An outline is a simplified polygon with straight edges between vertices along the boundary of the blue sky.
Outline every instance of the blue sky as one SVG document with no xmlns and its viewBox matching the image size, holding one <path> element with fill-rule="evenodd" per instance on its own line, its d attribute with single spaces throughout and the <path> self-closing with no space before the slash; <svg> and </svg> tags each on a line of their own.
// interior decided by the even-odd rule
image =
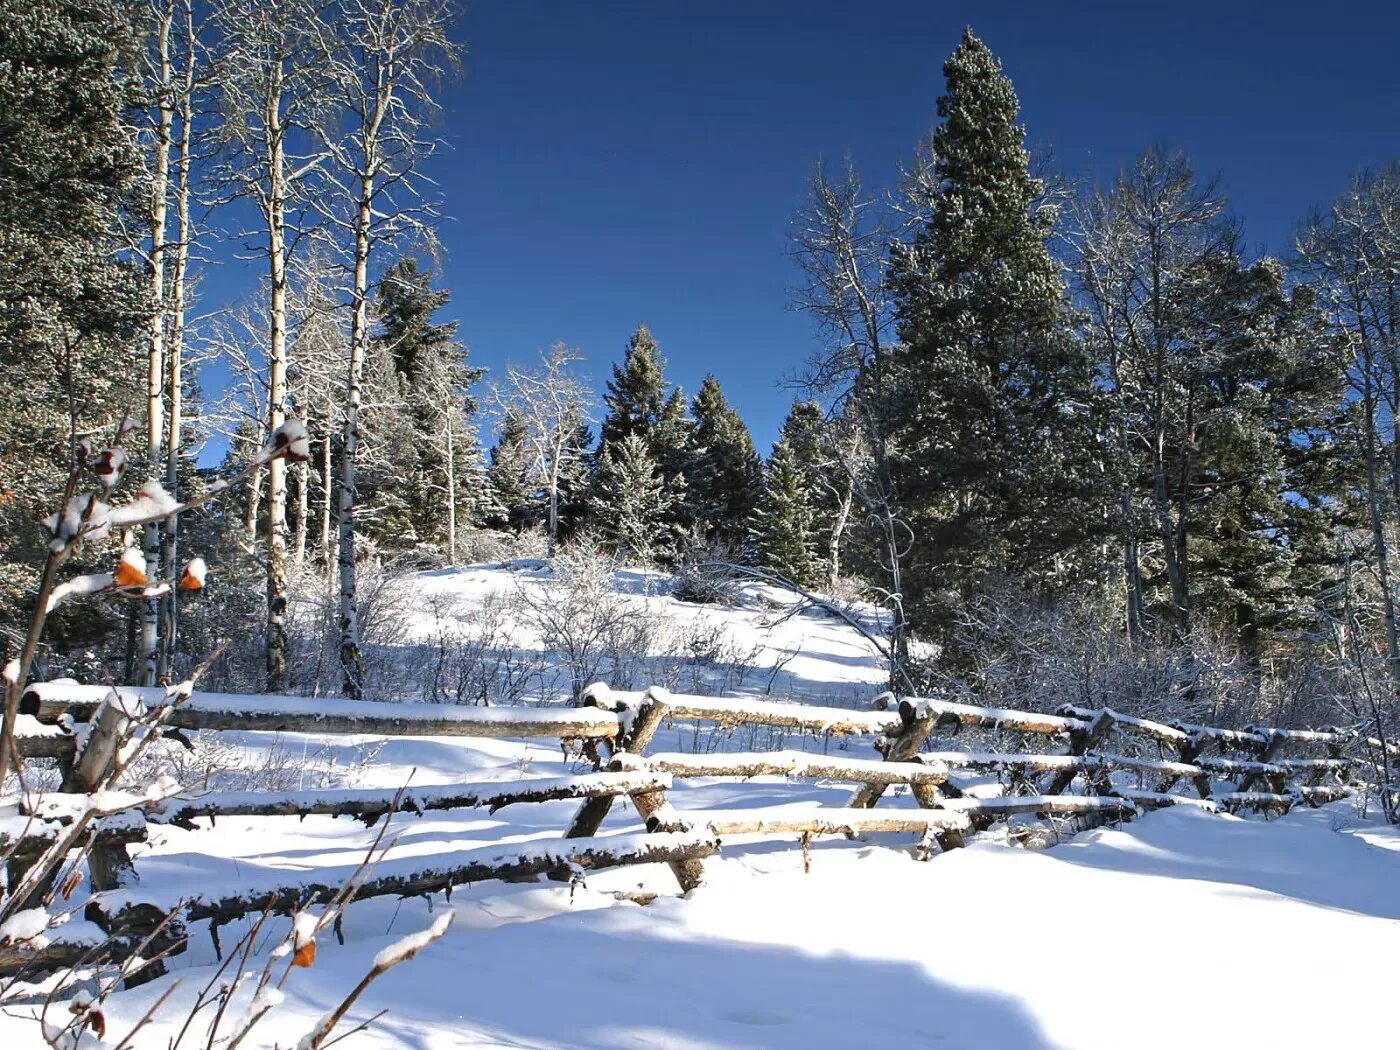
<svg viewBox="0 0 1400 1050">
<path fill-rule="evenodd" d="M 793 397 L 780 383 L 815 345 L 808 319 L 785 308 L 795 271 L 786 253 L 786 228 L 816 158 L 852 155 L 869 185 L 887 184 L 933 122 L 943 62 L 968 22 L 998 55 L 1018 90 L 1030 144 L 1051 147 L 1065 170 L 1105 178 L 1153 141 L 1186 149 L 1202 172 L 1220 174 L 1251 243 L 1270 252 L 1284 250 L 1297 219 L 1340 192 L 1353 169 L 1400 157 L 1399 4 L 1122 3 L 748 2 L 473 0 L 459 32 L 468 49 L 466 77 L 447 94 L 444 133 L 451 146 L 431 169 L 446 199 L 444 282 L 474 360 L 493 369 L 561 340 L 581 349 L 599 389 L 637 322 L 649 323 L 671 362 L 671 377 L 692 394 L 705 372 L 714 372 L 766 450 Z"/>
</svg>

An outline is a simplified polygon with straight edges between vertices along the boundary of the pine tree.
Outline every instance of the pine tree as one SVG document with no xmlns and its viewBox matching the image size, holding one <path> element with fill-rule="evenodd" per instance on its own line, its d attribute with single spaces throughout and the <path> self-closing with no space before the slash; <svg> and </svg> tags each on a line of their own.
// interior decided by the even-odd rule
<svg viewBox="0 0 1400 1050">
<path fill-rule="evenodd" d="M 664 487 L 666 508 L 663 524 L 670 535 L 677 537 L 691 534 L 695 524 L 686 475 L 690 462 L 693 423 L 689 418 L 683 392 L 665 381 L 665 364 L 656 341 L 646 326 L 641 324 L 629 340 L 624 361 L 613 369 L 604 399 L 608 410 L 602 424 L 597 460 L 600 473 L 603 459 L 612 450 L 614 460 L 621 458 L 621 443 L 634 435 L 642 441 Z M 589 503 L 591 508 L 602 508 L 601 493 L 595 492 Z M 675 551 L 676 544 L 667 544 L 666 551 Z"/>
<path fill-rule="evenodd" d="M 0 227 L 0 466 L 0 530 L 8 540 L 0 561 L 0 633 L 17 628 L 46 543 L 35 512 L 59 501 L 68 472 L 69 401 L 79 411 L 78 428 L 109 428 L 122 411 L 138 404 L 135 339 L 150 314 L 137 271 L 119 254 L 140 183 L 140 158 L 127 118 L 130 101 L 119 69 L 132 59 L 133 36 L 124 5 L 106 0 L 34 2 L 27 0 L 0 0 Z M 47 639 L 63 647 L 63 628 Z"/>
<path fill-rule="evenodd" d="M 674 535 L 664 523 L 672 499 L 645 442 L 635 432 L 604 448 L 593 490 L 594 520 L 601 536 L 620 556 L 644 564 L 649 564 L 670 553 L 674 546 Z"/>
<path fill-rule="evenodd" d="M 406 257 L 396 262 L 381 279 L 375 308 L 379 326 L 376 341 L 391 362 L 412 431 L 406 458 L 394 461 L 409 534 L 419 542 L 449 549 L 455 541 L 451 525 L 465 526 L 475 504 L 484 495 L 480 490 L 480 449 L 474 419 L 478 404 L 469 391 L 484 375 L 486 370 L 469 366 L 466 348 L 457 340 L 456 322 L 435 323 L 434 316 L 451 302 L 449 291 L 432 289 L 432 272 L 420 269 L 416 259 Z"/>
<path fill-rule="evenodd" d="M 666 399 L 665 363 L 660 356 L 660 347 L 645 324 L 639 326 L 628 341 L 623 363 L 614 365 L 604 398 L 607 411 L 601 427 L 600 452 L 634 434 L 651 443 L 653 431 L 662 414 Z"/>
<path fill-rule="evenodd" d="M 490 506 L 485 523 L 492 528 L 509 529 L 519 535 L 538 521 L 541 514 L 540 502 L 530 483 L 531 463 L 526 425 L 518 411 L 508 410 L 502 419 L 500 433 L 490 453 L 488 476 L 490 491 Z"/>
<path fill-rule="evenodd" d="M 760 567 L 804 587 L 815 587 L 820 579 L 819 562 L 813 537 L 815 518 L 811 500 L 812 495 L 803 477 L 791 442 L 784 435 L 775 445 L 764 472 L 764 485 L 749 525 L 755 559 Z"/>
<path fill-rule="evenodd" d="M 989 49 L 969 29 L 943 69 L 948 86 L 937 107 L 942 123 L 933 135 L 934 187 L 929 216 L 910 244 L 895 251 L 890 278 L 898 333 L 905 347 L 897 364 L 908 402 L 896 431 L 895 485 L 916 540 L 920 578 L 910 581 L 917 616 L 933 634 L 948 627 L 963 602 L 989 573 L 1010 572 L 1033 584 L 1044 581 L 1065 552 L 1081 541 L 1090 502 L 1080 490 L 1090 474 L 1083 461 L 1089 443 L 1075 408 L 1090 396 L 1090 364 L 1066 332 L 1066 300 L 1058 266 L 1047 248 L 1052 217 L 1036 203 L 1042 185 L 1030 176 L 1015 92 Z"/>
<path fill-rule="evenodd" d="M 728 403 L 715 377 L 707 374 L 692 404 L 694 423 L 688 476 L 691 513 L 708 536 L 738 548 L 747 538 L 747 524 L 754 511 L 763 483 L 762 466 L 748 429 L 740 416 Z"/>
</svg>

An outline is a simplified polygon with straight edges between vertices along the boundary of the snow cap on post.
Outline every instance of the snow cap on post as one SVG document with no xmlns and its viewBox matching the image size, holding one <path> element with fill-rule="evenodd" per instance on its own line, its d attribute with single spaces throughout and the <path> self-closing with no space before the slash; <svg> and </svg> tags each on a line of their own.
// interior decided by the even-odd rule
<svg viewBox="0 0 1400 1050">
<path fill-rule="evenodd" d="M 586 686 L 581 693 L 580 704 L 584 707 L 594 707 L 606 710 L 616 710 L 616 706 L 611 697 L 611 690 L 607 683 L 600 681 L 595 681 Z"/>
</svg>

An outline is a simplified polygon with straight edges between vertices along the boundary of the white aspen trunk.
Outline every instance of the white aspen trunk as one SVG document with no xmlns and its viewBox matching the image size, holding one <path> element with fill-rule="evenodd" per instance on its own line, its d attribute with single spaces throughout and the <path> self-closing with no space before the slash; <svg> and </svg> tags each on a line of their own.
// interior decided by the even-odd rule
<svg viewBox="0 0 1400 1050">
<path fill-rule="evenodd" d="M 286 377 L 286 241 L 285 212 L 286 178 L 281 106 L 284 73 L 280 63 L 274 70 L 266 101 L 265 122 L 268 145 L 267 169 L 268 183 L 267 212 L 270 273 L 269 408 L 268 415 L 269 433 L 285 422 Z M 269 522 L 266 585 L 266 650 L 265 689 L 276 694 L 284 690 L 286 675 L 286 462 L 280 458 L 272 460 L 267 469 Z"/>
<path fill-rule="evenodd" d="M 297 518 L 293 546 L 293 564 L 299 570 L 303 567 L 305 556 L 308 530 L 310 470 L 309 463 L 296 464 L 295 473 L 297 484 Z"/>
<path fill-rule="evenodd" d="M 181 127 L 178 148 L 178 171 L 175 202 L 176 214 L 176 239 L 170 303 L 170 337 L 167 349 L 170 405 L 166 454 L 166 487 L 171 496 L 178 499 L 183 407 L 183 345 L 185 326 L 187 280 L 191 229 L 190 212 L 194 74 L 196 44 L 192 3 L 185 4 L 185 61 L 181 105 Z M 179 610 L 176 590 L 172 589 L 164 600 L 164 627 L 161 640 L 159 678 L 164 681 L 170 672 L 178 641 Z M 179 574 L 178 515 L 170 518 L 165 526 L 164 575 L 167 580 L 176 581 Z"/>
<path fill-rule="evenodd" d="M 356 594 L 355 536 L 354 513 L 357 496 L 355 459 L 359 435 L 358 428 L 365 349 L 368 336 L 368 262 L 372 216 L 372 178 L 364 175 L 361 180 L 361 190 L 355 225 L 355 254 L 351 348 L 347 386 L 340 486 L 338 563 L 340 587 L 339 619 L 342 690 L 347 697 L 359 699 L 362 694 L 362 670 Z"/>
<path fill-rule="evenodd" d="M 322 447 L 321 474 L 323 490 L 321 508 L 320 545 L 321 556 L 329 567 L 333 562 L 331 551 L 333 485 L 332 481 L 333 463 L 333 453 L 331 436 L 333 413 L 333 404 L 328 395 L 325 405 L 325 433 Z"/>
<path fill-rule="evenodd" d="M 448 564 L 456 566 L 457 504 L 454 434 L 452 412 L 446 414 L 446 433 L 445 437 L 446 455 L 446 475 L 448 526 Z"/>
<path fill-rule="evenodd" d="M 148 350 L 147 419 L 147 470 L 151 480 L 160 480 L 163 463 L 163 399 L 165 380 L 165 257 L 173 115 L 172 72 L 170 49 L 174 13 L 172 4 L 167 4 L 159 20 L 156 45 L 159 53 L 159 93 L 150 214 L 150 281 L 151 319 Z M 161 601 L 152 599 L 141 604 L 140 642 L 140 684 L 154 685 L 159 671 Z M 161 561 L 161 530 L 159 524 L 152 523 L 144 527 L 143 542 L 148 577 L 159 577 Z"/>
</svg>

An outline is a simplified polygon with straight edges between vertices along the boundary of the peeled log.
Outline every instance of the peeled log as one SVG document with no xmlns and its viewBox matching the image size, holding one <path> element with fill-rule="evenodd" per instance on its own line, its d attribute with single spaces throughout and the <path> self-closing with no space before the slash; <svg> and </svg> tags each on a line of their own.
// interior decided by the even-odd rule
<svg viewBox="0 0 1400 1050">
<path fill-rule="evenodd" d="M 452 707 L 424 704 L 262 695 L 194 693 L 170 714 L 165 725 L 188 730 L 227 730 L 361 734 L 375 736 L 454 736 L 488 738 L 598 739 L 615 737 L 621 727 L 617 715 L 594 708 Z M 50 683 L 31 686 L 24 695 L 23 709 L 48 723 L 67 712 L 79 720 L 89 716 L 110 690 L 105 688 Z M 152 708 L 165 704 L 165 690 L 121 687 L 121 696 L 139 698 Z"/>
<path fill-rule="evenodd" d="M 897 713 L 863 712 L 839 708 L 820 707 L 794 703 L 746 699 L 731 699 L 672 694 L 665 694 L 669 717 L 680 720 L 714 721 L 726 725 L 760 724 L 834 735 L 895 735 L 902 731 L 903 722 Z"/>
<path fill-rule="evenodd" d="M 951 719 L 964 725 L 1057 736 L 1067 734 L 1084 725 L 1085 720 L 1016 710 L 989 708 L 930 698 L 918 698 L 910 701 L 920 714 L 931 714 L 937 716 L 938 720 Z"/>
<path fill-rule="evenodd" d="M 668 789 L 672 778 L 664 772 L 599 773 L 570 777 L 502 782 L 431 785 L 403 789 L 401 798 L 397 789 L 331 789 L 284 792 L 213 792 L 193 798 L 176 798 L 163 803 L 150 814 L 151 822 L 188 826 L 196 817 L 265 816 L 350 815 L 370 822 L 386 814 L 399 797 L 399 812 L 415 813 L 462 808 L 487 808 L 491 813 L 508 805 L 567 799 L 604 797 Z"/>
<path fill-rule="evenodd" d="M 947 780 L 947 768 L 939 761 L 895 761 L 887 762 L 810 754 L 795 750 L 761 753 L 728 753 L 695 755 L 676 753 L 654 754 L 643 759 L 645 767 L 665 772 L 677 777 L 750 777 L 767 775 L 852 781 L 870 784 L 941 784 Z"/>
<path fill-rule="evenodd" d="M 571 865 L 587 871 L 624 865 L 679 862 L 711 856 L 720 849 L 716 835 L 710 834 L 635 834 L 592 839 L 552 839 L 417 857 L 380 860 L 354 892 L 352 900 L 383 896 L 418 897 L 475 882 L 526 877 L 571 870 Z M 335 866 L 299 872 L 274 870 L 248 876 L 235 892 L 199 891 L 185 895 L 183 909 L 185 921 L 211 920 L 219 924 L 266 909 L 288 915 L 314 901 L 329 901 L 357 874 L 356 866 Z M 179 896 L 163 903 L 138 892 L 116 892 L 99 899 L 114 923 L 130 907 L 181 908 Z"/>
<path fill-rule="evenodd" d="M 966 829 L 970 822 L 965 814 L 943 810 L 919 809 L 816 808 L 803 810 L 790 807 L 771 807 L 748 810 L 717 811 L 685 810 L 676 814 L 695 826 L 708 827 L 718 835 L 756 834 L 859 834 L 865 832 L 923 832 Z"/>
</svg>

